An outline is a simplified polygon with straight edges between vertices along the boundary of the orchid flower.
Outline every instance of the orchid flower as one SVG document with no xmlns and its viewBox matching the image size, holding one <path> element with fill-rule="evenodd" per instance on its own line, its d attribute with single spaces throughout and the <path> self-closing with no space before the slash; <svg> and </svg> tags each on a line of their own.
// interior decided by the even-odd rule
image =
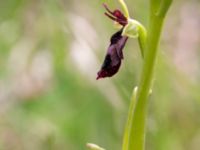
<svg viewBox="0 0 200 150">
<path fill-rule="evenodd" d="M 143 47 L 146 36 L 146 32 L 144 27 L 137 21 L 129 18 L 129 15 L 128 10 L 124 2 L 122 0 L 121 3 L 122 7 L 124 10 L 125 14 L 121 13 L 123 12 L 118 9 L 113 10 L 115 11 L 111 11 L 106 4 L 103 4 L 103 5 L 107 11 L 105 14 L 107 17 L 114 21 L 121 26 L 119 31 L 118 31 L 112 35 L 110 40 L 110 44 L 107 50 L 107 52 L 100 70 L 97 74 L 97 80 L 101 78 L 110 77 L 116 74 L 118 71 L 121 65 L 121 62 L 123 58 L 123 51 L 122 51 L 129 37 L 133 38 L 134 37 L 139 37 L 139 42 L 141 46 L 142 50 L 142 56 L 143 54 Z"/>
</svg>

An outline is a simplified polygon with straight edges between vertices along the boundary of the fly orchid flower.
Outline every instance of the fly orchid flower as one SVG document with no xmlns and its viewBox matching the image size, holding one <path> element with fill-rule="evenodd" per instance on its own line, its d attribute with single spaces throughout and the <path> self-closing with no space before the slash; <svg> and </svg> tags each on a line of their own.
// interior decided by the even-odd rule
<svg viewBox="0 0 200 150">
<path fill-rule="evenodd" d="M 121 60 L 123 59 L 123 54 L 122 50 L 124 47 L 128 38 L 127 36 L 122 36 L 122 34 L 124 26 L 126 26 L 128 21 L 127 19 L 121 11 L 117 9 L 112 12 L 107 6 L 106 4 L 103 5 L 107 11 L 105 14 L 107 16 L 122 26 L 122 27 L 119 31 L 112 35 L 111 39 L 110 40 L 110 44 L 107 50 L 107 54 L 106 55 L 102 66 L 100 71 L 97 74 L 97 80 L 101 78 L 108 77 L 110 77 L 117 73 L 119 69 L 121 64 Z"/>
<path fill-rule="evenodd" d="M 142 37 L 146 37 L 145 31 L 144 33 L 145 28 L 138 22 L 135 20 L 129 18 L 128 10 L 124 2 L 125 1 L 120 0 L 120 2 L 125 12 L 125 16 L 119 9 L 116 9 L 113 11 L 110 10 L 106 4 L 103 4 L 103 5 L 107 11 L 106 13 L 105 11 L 105 15 L 115 22 L 121 26 L 121 29 L 112 35 L 111 39 L 110 40 L 110 44 L 107 50 L 106 56 L 105 56 L 103 64 L 100 70 L 97 74 L 97 80 L 101 78 L 110 77 L 116 74 L 118 71 L 121 65 L 121 62 L 123 58 L 123 51 L 122 51 L 127 41 L 128 37 L 139 37 L 139 43 L 142 44 L 141 48 L 143 48 L 144 42 L 144 38 Z M 143 52 L 142 50 L 142 54 L 143 56 Z"/>
</svg>

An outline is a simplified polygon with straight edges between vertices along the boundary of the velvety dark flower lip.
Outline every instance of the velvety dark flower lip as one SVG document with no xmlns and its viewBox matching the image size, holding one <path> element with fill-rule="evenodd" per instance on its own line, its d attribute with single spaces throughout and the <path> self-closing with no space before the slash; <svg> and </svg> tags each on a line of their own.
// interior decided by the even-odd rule
<svg viewBox="0 0 200 150">
<path fill-rule="evenodd" d="M 103 64 L 100 71 L 97 74 L 97 80 L 101 78 L 110 77 L 117 73 L 119 69 L 121 64 L 121 60 L 123 59 L 123 52 L 122 50 L 124 47 L 128 38 L 129 37 L 123 36 L 121 36 L 122 30 L 121 28 L 121 30 L 114 34 L 111 38 L 110 42 L 111 42 L 109 47 L 108 48 L 107 53 L 104 60 Z"/>
</svg>

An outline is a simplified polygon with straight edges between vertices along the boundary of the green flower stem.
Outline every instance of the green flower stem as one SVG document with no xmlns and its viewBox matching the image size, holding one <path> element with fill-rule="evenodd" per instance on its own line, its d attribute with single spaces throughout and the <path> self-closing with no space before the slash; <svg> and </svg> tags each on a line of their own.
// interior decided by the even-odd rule
<svg viewBox="0 0 200 150">
<path fill-rule="evenodd" d="M 159 18 L 155 17 L 151 19 L 150 26 L 147 39 L 147 47 L 145 52 L 144 63 L 141 80 L 139 86 L 136 105 L 132 115 L 131 131 L 130 132 L 129 143 L 128 150 L 144 150 L 145 136 L 145 131 L 146 113 L 148 101 L 149 93 L 151 87 L 153 76 L 154 69 L 156 60 L 157 50 L 158 45 L 163 22 L 163 18 Z"/>
<path fill-rule="evenodd" d="M 129 110 L 128 118 L 124 134 L 123 145 L 122 150 L 144 150 L 145 146 L 145 129 L 146 121 L 147 109 L 149 93 L 150 93 L 152 84 L 155 65 L 159 42 L 163 24 L 164 19 L 167 11 L 170 5 L 172 0 L 150 0 L 150 23 L 149 25 L 147 38 L 145 41 L 145 49 L 144 62 L 142 70 L 141 79 L 139 85 L 139 87 L 137 92 L 135 91 L 132 97 Z M 144 44 L 140 44 L 143 45 L 144 47 Z"/>
<path fill-rule="evenodd" d="M 160 6 L 160 4 L 162 0 L 149 0 L 150 2 L 150 13 L 152 14 L 156 14 L 156 13 Z"/>
<path fill-rule="evenodd" d="M 158 11 L 158 14 L 157 15 L 161 17 L 163 17 L 167 14 L 166 13 L 170 6 L 172 2 L 172 0 L 162 0 L 160 8 Z"/>
</svg>

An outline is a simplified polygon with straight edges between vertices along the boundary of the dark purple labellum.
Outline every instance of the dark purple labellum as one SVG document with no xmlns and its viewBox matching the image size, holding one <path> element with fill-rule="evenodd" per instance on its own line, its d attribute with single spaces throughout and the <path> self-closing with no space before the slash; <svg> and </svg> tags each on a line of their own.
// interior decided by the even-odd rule
<svg viewBox="0 0 200 150">
<path fill-rule="evenodd" d="M 117 73 L 119 69 L 121 64 L 121 60 L 123 59 L 123 54 L 122 49 L 123 49 L 128 38 L 129 37 L 122 36 L 122 28 L 121 30 L 114 34 L 111 38 L 110 42 L 111 42 L 106 55 L 102 66 L 100 71 L 98 72 L 97 76 L 97 80 L 101 78 L 108 77 L 110 77 Z"/>
</svg>

